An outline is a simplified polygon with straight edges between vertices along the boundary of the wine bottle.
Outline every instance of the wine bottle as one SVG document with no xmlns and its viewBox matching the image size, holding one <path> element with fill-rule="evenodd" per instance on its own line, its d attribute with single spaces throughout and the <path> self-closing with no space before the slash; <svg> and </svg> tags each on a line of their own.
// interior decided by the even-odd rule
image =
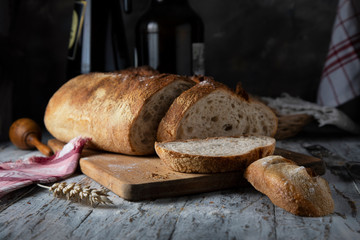
<svg viewBox="0 0 360 240">
<path fill-rule="evenodd" d="M 72 15 L 72 22 L 70 30 L 70 35 L 68 49 L 67 71 L 66 78 L 69 79 L 78 75 L 81 74 L 81 65 L 82 35 L 82 31 L 85 13 L 86 7 L 86 1 L 74 1 L 74 7 Z"/>
<path fill-rule="evenodd" d="M 204 56 L 204 25 L 201 19 L 192 9 L 189 5 L 187 0 L 151 0 L 151 4 L 148 10 L 139 20 L 136 26 L 135 66 L 148 65 L 162 72 L 186 75 L 193 75 L 191 74 L 201 75 L 205 75 Z"/>
<path fill-rule="evenodd" d="M 129 66 L 129 60 L 126 40 L 124 27 L 121 14 L 121 8 L 119 0 L 104 1 L 96 0 L 88 0 L 84 1 L 75 1 L 72 29 L 70 34 L 68 63 L 67 74 L 68 79 L 83 73 L 96 72 L 105 72 L 123 69 Z"/>
</svg>

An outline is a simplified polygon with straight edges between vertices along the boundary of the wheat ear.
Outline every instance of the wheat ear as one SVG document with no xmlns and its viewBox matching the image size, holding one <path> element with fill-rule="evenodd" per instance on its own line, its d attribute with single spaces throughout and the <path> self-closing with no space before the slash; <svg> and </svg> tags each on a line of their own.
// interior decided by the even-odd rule
<svg viewBox="0 0 360 240">
<path fill-rule="evenodd" d="M 53 192 L 53 196 L 58 198 L 65 197 L 69 200 L 79 201 L 86 201 L 93 205 L 94 203 L 105 204 L 112 204 L 112 201 L 108 197 L 108 190 L 104 189 L 94 189 L 89 186 L 84 186 L 84 187 L 80 184 L 73 183 L 67 184 L 65 181 L 60 183 L 56 183 L 51 186 L 46 186 L 41 184 L 37 184 L 39 187 L 46 188 L 51 192 Z"/>
</svg>

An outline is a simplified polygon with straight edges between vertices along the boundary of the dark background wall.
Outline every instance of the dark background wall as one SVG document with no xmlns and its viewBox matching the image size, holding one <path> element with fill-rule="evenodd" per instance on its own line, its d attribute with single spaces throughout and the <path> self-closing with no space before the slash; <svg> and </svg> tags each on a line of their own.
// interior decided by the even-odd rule
<svg viewBox="0 0 360 240">
<path fill-rule="evenodd" d="M 56 90 L 60 86 L 65 82 L 65 76 L 67 49 L 73 4 L 73 0 L 0 0 L 0 140 L 7 139 L 9 126 L 15 120 L 19 118 L 26 117 L 32 118 L 42 125 L 44 112 L 48 100 Z"/>
<path fill-rule="evenodd" d="M 284 92 L 312 101 L 316 99 L 316 92 L 322 69 L 327 52 L 331 34 L 332 27 L 336 12 L 337 0 L 189 0 L 190 5 L 201 17 L 205 25 L 205 50 L 206 72 L 217 80 L 225 83 L 233 89 L 237 82 L 241 81 L 244 88 L 253 94 L 271 96 L 276 96 Z M 134 27 L 138 17 L 147 9 L 150 0 L 133 0 L 133 13 L 124 17 L 129 41 L 129 49 L 133 49 Z"/>
<path fill-rule="evenodd" d="M 252 94 L 267 96 L 277 96 L 283 92 L 309 100 L 314 101 L 329 43 L 338 0 L 189 0 L 190 5 L 201 17 L 205 25 L 205 57 L 207 74 L 233 88 L 240 81 L 245 89 Z M 6 139 L 10 123 L 20 117 L 30 117 L 42 124 L 43 115 L 48 99 L 59 86 L 65 82 L 66 58 L 71 12 L 72 0 L 0 0 L 0 140 Z M 129 54 L 133 58 L 134 27 L 139 16 L 145 12 L 149 4 L 149 0 L 133 0 L 133 13 L 123 16 L 127 35 Z"/>
</svg>

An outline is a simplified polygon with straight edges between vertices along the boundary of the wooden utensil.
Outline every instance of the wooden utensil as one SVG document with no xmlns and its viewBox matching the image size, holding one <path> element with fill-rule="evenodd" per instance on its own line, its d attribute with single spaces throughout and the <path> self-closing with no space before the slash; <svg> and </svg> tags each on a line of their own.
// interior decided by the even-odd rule
<svg viewBox="0 0 360 240">
<path fill-rule="evenodd" d="M 49 147 L 41 142 L 41 129 L 36 122 L 28 118 L 22 118 L 17 120 L 10 126 L 9 133 L 9 137 L 12 143 L 19 148 L 24 150 L 37 148 L 40 152 L 47 156 L 52 156 L 53 152 Z"/>
</svg>

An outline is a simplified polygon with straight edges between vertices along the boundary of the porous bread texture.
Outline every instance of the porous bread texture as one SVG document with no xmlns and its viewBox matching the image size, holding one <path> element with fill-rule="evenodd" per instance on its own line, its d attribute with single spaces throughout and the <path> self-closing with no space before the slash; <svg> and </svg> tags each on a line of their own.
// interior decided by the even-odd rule
<svg viewBox="0 0 360 240">
<path fill-rule="evenodd" d="M 244 134 L 251 134 L 269 136 L 274 136 L 277 129 L 277 119 L 272 110 L 262 103 L 253 99 L 236 94 L 224 85 L 208 79 L 199 83 L 181 94 L 174 102 L 160 123 L 157 136 L 157 141 L 166 141 L 180 139 L 188 139 L 227 136 L 238 136 Z"/>
<path fill-rule="evenodd" d="M 264 136 L 241 136 L 239 137 L 218 137 L 203 139 L 195 139 L 160 142 L 155 142 L 155 149 L 157 154 L 167 167 L 174 171 L 188 173 L 213 173 L 220 172 L 239 171 L 241 175 L 246 167 L 255 160 L 273 154 L 275 147 L 275 139 Z"/>
<path fill-rule="evenodd" d="M 174 81 L 167 86 L 158 91 L 158 92 L 148 99 L 147 104 L 143 108 L 134 122 L 132 127 L 130 131 L 130 140 L 132 146 L 137 146 L 139 151 L 144 152 L 148 151 L 148 149 L 154 149 L 154 144 L 156 140 L 156 137 L 158 126 L 162 118 L 175 98 L 181 94 L 181 93 L 189 88 L 189 83 L 182 81 Z"/>
<path fill-rule="evenodd" d="M 67 142 L 73 138 L 81 135 L 91 138 L 91 147 L 107 151 L 132 155 L 145 155 L 155 153 L 154 148 L 156 133 L 159 122 L 174 99 L 183 91 L 194 85 L 193 81 L 181 76 L 168 74 L 161 74 L 149 76 L 125 73 L 91 73 L 78 76 L 65 83 L 50 99 L 45 112 L 44 121 L 47 130 L 60 141 Z"/>
<path fill-rule="evenodd" d="M 246 170 L 244 176 L 257 190 L 267 195 L 274 204 L 293 214 L 301 216 L 316 217 L 324 216 L 330 214 L 334 211 L 334 202 L 332 198 L 329 186 L 325 179 L 318 176 L 313 177 L 307 172 L 306 168 L 299 166 L 294 162 L 280 156 L 268 156 L 252 163 Z"/>
</svg>

